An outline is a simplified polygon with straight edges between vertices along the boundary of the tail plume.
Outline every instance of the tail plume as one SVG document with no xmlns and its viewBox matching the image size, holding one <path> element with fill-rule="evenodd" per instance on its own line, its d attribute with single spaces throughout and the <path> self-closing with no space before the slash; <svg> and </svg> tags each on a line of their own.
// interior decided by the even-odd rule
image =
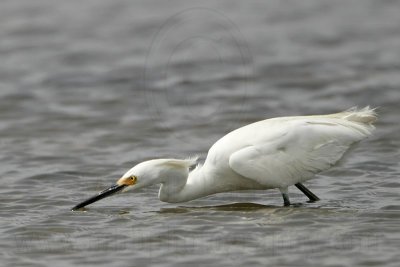
<svg viewBox="0 0 400 267">
<path fill-rule="evenodd" d="M 372 126 L 373 123 L 377 121 L 377 113 L 375 112 L 376 108 L 372 108 L 372 109 L 368 106 L 358 110 L 356 107 L 351 108 L 341 113 L 344 116 L 341 118 L 346 119 L 346 120 L 363 124 L 367 124 L 371 126 Z"/>
</svg>

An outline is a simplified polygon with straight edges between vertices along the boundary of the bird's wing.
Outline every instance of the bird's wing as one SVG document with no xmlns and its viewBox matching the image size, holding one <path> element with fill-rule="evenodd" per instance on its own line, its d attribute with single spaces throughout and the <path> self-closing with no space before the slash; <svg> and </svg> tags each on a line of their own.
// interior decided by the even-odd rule
<svg viewBox="0 0 400 267">
<path fill-rule="evenodd" d="M 284 130 L 287 134 L 278 139 L 260 141 L 256 143 L 249 145 L 231 154 L 229 158 L 229 165 L 234 171 L 243 176 L 254 180 L 261 184 L 269 186 L 273 188 L 282 188 L 311 178 L 317 173 L 329 168 L 339 160 L 352 144 L 361 140 L 368 135 L 361 132 L 355 128 L 350 126 L 335 122 L 335 120 L 325 121 L 327 120 L 309 119 L 311 120 L 292 121 L 287 123 Z"/>
</svg>

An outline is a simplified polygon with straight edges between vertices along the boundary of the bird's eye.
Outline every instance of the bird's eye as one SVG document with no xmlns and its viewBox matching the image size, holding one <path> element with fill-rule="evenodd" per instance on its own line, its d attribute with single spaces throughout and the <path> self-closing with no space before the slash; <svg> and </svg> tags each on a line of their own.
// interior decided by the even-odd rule
<svg viewBox="0 0 400 267">
<path fill-rule="evenodd" d="M 137 177 L 136 176 L 132 176 L 129 178 L 133 181 L 136 181 L 137 179 Z"/>
</svg>

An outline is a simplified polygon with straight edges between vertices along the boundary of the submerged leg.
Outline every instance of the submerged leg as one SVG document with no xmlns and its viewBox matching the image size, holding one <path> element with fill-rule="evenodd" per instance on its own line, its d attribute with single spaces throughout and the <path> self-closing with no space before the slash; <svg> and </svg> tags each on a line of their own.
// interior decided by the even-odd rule
<svg viewBox="0 0 400 267">
<path fill-rule="evenodd" d="M 301 183 L 296 183 L 295 186 L 303 193 L 309 198 L 309 200 L 313 202 L 316 201 L 321 200 L 313 193 Z"/>
<path fill-rule="evenodd" d="M 284 202 L 284 206 L 290 206 L 290 202 L 288 192 L 288 187 L 284 188 L 281 188 L 279 189 L 282 195 Z"/>
</svg>

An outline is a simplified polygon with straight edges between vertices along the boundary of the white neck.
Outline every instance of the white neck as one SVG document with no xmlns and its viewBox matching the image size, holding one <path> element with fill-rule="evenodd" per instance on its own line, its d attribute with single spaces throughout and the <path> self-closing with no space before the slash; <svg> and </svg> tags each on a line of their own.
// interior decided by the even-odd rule
<svg viewBox="0 0 400 267">
<path fill-rule="evenodd" d="M 161 185 L 159 192 L 159 199 L 162 201 L 171 203 L 184 202 L 188 201 L 202 197 L 219 192 L 221 192 L 215 183 L 216 180 L 212 172 L 206 171 L 205 166 L 199 167 L 190 172 L 184 181 L 182 179 L 180 186 L 177 186 L 176 184 L 165 182 Z"/>
<path fill-rule="evenodd" d="M 159 191 L 159 199 L 162 201 L 171 203 L 184 202 L 192 200 L 217 193 L 239 190 L 243 190 L 260 189 L 261 185 L 257 182 L 239 175 L 229 168 L 223 168 L 222 175 L 220 175 L 221 171 L 221 165 L 219 169 L 205 163 L 205 165 L 196 167 L 191 173 L 181 173 L 181 175 L 174 174 L 174 176 L 163 181 Z"/>
</svg>

